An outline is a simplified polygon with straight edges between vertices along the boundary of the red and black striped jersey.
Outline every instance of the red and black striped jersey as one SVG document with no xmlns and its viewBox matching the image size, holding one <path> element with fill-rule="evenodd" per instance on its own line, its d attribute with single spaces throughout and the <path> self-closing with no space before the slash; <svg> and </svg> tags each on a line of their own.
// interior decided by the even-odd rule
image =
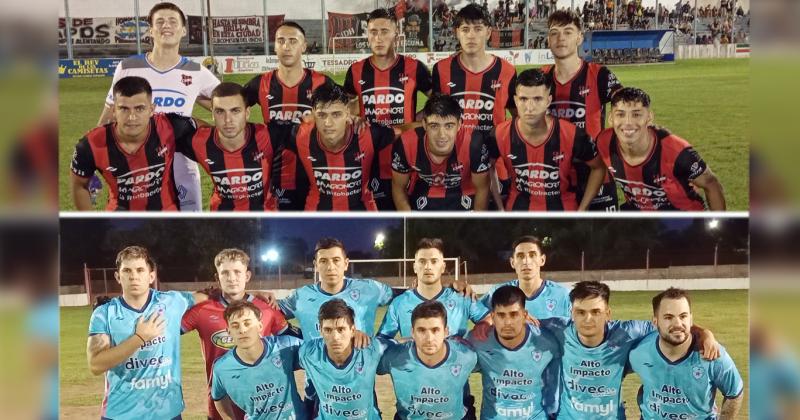
<svg viewBox="0 0 800 420">
<path fill-rule="evenodd" d="M 229 151 L 221 146 L 217 131 L 214 127 L 205 127 L 198 129 L 189 144 L 178 143 L 179 150 L 191 159 L 197 161 L 210 176 L 215 187 L 210 200 L 210 210 L 215 211 L 255 211 L 276 210 L 276 204 L 270 190 L 270 182 L 273 158 L 276 153 L 280 153 L 282 146 L 279 139 L 291 133 L 291 126 L 278 126 L 272 123 L 269 128 L 262 124 L 248 123 L 245 129 L 246 142 L 237 150 Z"/>
<path fill-rule="evenodd" d="M 370 57 L 353 63 L 347 72 L 344 84 L 345 90 L 358 98 L 361 116 L 371 123 L 392 126 L 413 122 L 416 114 L 418 92 L 428 93 L 431 89 L 431 76 L 426 66 L 418 60 L 410 56 L 398 55 L 394 64 L 386 69 L 380 70 L 373 65 Z M 392 152 L 391 148 L 386 148 L 376 155 L 372 170 L 373 178 L 370 182 L 377 205 L 380 210 L 395 210 L 391 194 L 391 166 Z"/>
<path fill-rule="evenodd" d="M 405 174 L 412 174 L 408 197 L 412 210 L 472 210 L 474 206 L 475 187 L 472 182 L 472 173 L 483 173 L 489 170 L 490 160 L 489 151 L 483 132 L 462 128 L 458 133 L 454 148 L 450 156 L 438 164 L 431 159 L 427 146 L 427 135 L 422 127 L 403 132 L 402 138 L 393 145 L 392 170 Z"/>
<path fill-rule="evenodd" d="M 573 159 L 588 161 L 594 159 L 597 155 L 595 144 L 585 132 L 565 120 L 554 118 L 546 140 L 538 146 L 533 146 L 524 139 L 518 128 L 518 118 L 499 124 L 494 133 L 501 159 L 509 171 L 511 182 L 509 195 L 505 205 L 506 210 L 532 210 L 536 211 L 559 210 L 577 210 L 578 204 L 575 194 L 569 187 L 569 176 L 573 166 Z"/>
<path fill-rule="evenodd" d="M 542 67 L 542 71 L 552 77 L 553 82 L 551 93 L 553 98 L 550 107 L 551 114 L 555 117 L 565 119 L 586 131 L 593 139 L 603 130 L 605 122 L 605 105 L 609 103 L 614 92 L 622 87 L 616 76 L 604 65 L 582 61 L 580 70 L 574 75 L 572 79 L 564 83 L 560 83 L 554 76 L 554 66 L 548 65 Z"/>
<path fill-rule="evenodd" d="M 195 132 L 196 128 L 193 119 L 175 114 L 165 114 L 157 113 L 152 116 L 149 122 L 147 140 L 133 153 L 126 152 L 117 141 L 114 122 L 91 130 L 75 147 L 71 167 L 73 173 L 79 177 L 88 178 L 97 170 L 109 186 L 109 200 L 106 210 L 130 210 L 134 211 L 153 210 L 180 210 L 172 169 L 173 160 L 176 149 L 176 141 L 188 141 Z"/>
<path fill-rule="evenodd" d="M 637 165 L 629 165 L 621 154 L 619 142 L 612 127 L 603 131 L 597 139 L 598 150 L 611 175 L 620 186 L 625 196 L 625 203 L 622 207 L 623 210 L 671 210 L 702 211 L 706 208 L 702 197 L 695 191 L 690 182 L 705 172 L 708 166 L 687 141 L 662 129 L 651 128 L 651 133 L 655 140 L 654 145 L 645 161 Z"/>
<path fill-rule="evenodd" d="M 606 118 L 606 105 L 610 102 L 612 94 L 622 86 L 617 78 L 606 66 L 595 63 L 589 63 L 582 60 L 580 69 L 569 82 L 561 83 L 554 77 L 554 66 L 548 65 L 541 69 L 554 78 L 551 92 L 553 99 L 550 106 L 550 111 L 553 116 L 567 120 L 586 131 L 593 139 L 604 129 Z M 590 210 L 616 210 L 618 201 L 615 183 L 607 176 L 598 195 L 591 201 Z M 578 200 L 582 199 L 584 189 L 591 171 L 586 165 L 575 161 L 575 169 L 572 175 L 572 181 Z"/>
<path fill-rule="evenodd" d="M 303 78 L 293 86 L 288 86 L 281 81 L 276 70 L 269 71 L 253 78 L 245 85 L 244 90 L 248 106 L 260 104 L 264 124 L 275 122 L 288 125 L 300 123 L 303 116 L 311 113 L 311 96 L 314 90 L 322 85 L 335 83 L 327 75 L 305 68 Z M 272 180 L 276 199 L 281 210 L 302 210 L 304 206 L 303 201 L 307 195 L 308 181 L 293 152 L 286 148 L 274 157 Z"/>
<path fill-rule="evenodd" d="M 365 210 L 375 211 L 377 208 L 369 184 L 373 160 L 376 153 L 391 145 L 394 140 L 394 132 L 391 128 L 375 125 L 362 129 L 358 135 L 349 128 L 345 140 L 346 144 L 341 150 L 334 152 L 327 150 L 318 138 L 317 131 L 313 124 L 300 124 L 286 146 L 296 152 L 298 159 L 311 183 L 305 205 L 305 210 L 309 211 L 332 210 L 336 211 Z"/>
<path fill-rule="evenodd" d="M 493 63 L 484 70 L 478 73 L 467 70 L 460 62 L 460 52 L 436 63 L 433 69 L 433 91 L 451 95 L 458 99 L 462 109 L 463 123 L 466 127 L 488 132 L 496 125 L 506 120 L 506 108 L 511 109 L 515 108 L 513 99 L 516 83 L 516 70 L 510 62 L 495 56 Z"/>
</svg>

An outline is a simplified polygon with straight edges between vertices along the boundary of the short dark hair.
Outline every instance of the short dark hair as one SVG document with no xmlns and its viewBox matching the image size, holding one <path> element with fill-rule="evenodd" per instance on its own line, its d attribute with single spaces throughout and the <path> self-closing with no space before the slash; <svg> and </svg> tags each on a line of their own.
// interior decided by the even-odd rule
<svg viewBox="0 0 800 420">
<path fill-rule="evenodd" d="M 548 17 L 547 24 L 548 29 L 554 26 L 566 26 L 572 24 L 576 26 L 579 31 L 582 31 L 582 21 L 580 17 L 574 11 L 570 10 L 556 10 Z"/>
<path fill-rule="evenodd" d="M 283 21 L 281 24 L 276 27 L 276 31 L 282 27 L 286 26 L 294 28 L 300 31 L 305 39 L 306 33 L 303 27 L 297 23 L 293 21 Z"/>
<path fill-rule="evenodd" d="M 472 3 L 465 6 L 458 11 L 454 19 L 454 23 L 453 27 L 457 28 L 464 24 L 475 23 L 482 23 L 488 27 L 491 27 L 491 20 L 487 10 L 475 3 Z"/>
<path fill-rule="evenodd" d="M 621 102 L 632 103 L 641 103 L 644 107 L 649 108 L 651 103 L 650 97 L 643 89 L 632 87 L 623 87 L 612 94 L 611 101 L 612 108 Z"/>
<path fill-rule="evenodd" d="M 321 250 L 330 249 L 336 247 L 340 248 L 346 258 L 346 250 L 343 243 L 338 239 L 331 237 L 325 237 L 318 240 L 315 246 L 314 254 L 315 258 L 317 253 Z"/>
<path fill-rule="evenodd" d="M 212 99 L 218 97 L 226 97 L 239 95 L 245 100 L 245 96 L 243 87 L 237 83 L 233 82 L 222 82 L 215 87 L 212 91 L 211 96 Z"/>
<path fill-rule="evenodd" d="M 445 326 L 447 326 L 447 313 L 445 307 L 441 302 L 433 300 L 434 301 L 426 301 L 418 305 L 413 309 L 411 318 L 412 328 L 416 321 L 416 320 L 424 318 L 441 318 Z"/>
<path fill-rule="evenodd" d="M 550 91 L 553 83 L 551 77 L 540 69 L 527 69 L 520 73 L 517 78 L 517 87 L 521 86 L 530 87 L 545 86 L 549 92 Z"/>
<path fill-rule="evenodd" d="M 526 306 L 527 297 L 523 291 L 519 287 L 511 285 L 507 285 L 499 288 L 494 291 L 491 298 L 491 302 L 492 310 L 498 306 L 510 306 L 514 304 L 519 304 L 524 309 Z"/>
<path fill-rule="evenodd" d="M 368 23 L 374 20 L 381 19 L 388 19 L 394 23 L 398 22 L 397 21 L 395 14 L 386 8 L 378 8 L 369 13 L 367 19 L 367 23 Z"/>
<path fill-rule="evenodd" d="M 416 250 L 427 249 L 436 249 L 440 251 L 444 256 L 444 246 L 443 241 L 439 238 L 423 238 L 418 241 Z"/>
<path fill-rule="evenodd" d="M 350 95 L 339 85 L 335 83 L 326 83 L 321 85 L 313 91 L 311 99 L 312 108 L 316 108 L 319 104 L 330 104 L 338 102 L 347 105 L 350 101 Z"/>
<path fill-rule="evenodd" d="M 141 77 L 135 76 L 127 76 L 118 80 L 113 87 L 112 92 L 115 97 L 118 95 L 126 97 L 131 97 L 141 93 L 146 93 L 148 97 L 152 97 L 152 90 L 151 86 L 147 80 Z"/>
<path fill-rule="evenodd" d="M 531 235 L 525 235 L 516 239 L 512 244 L 512 253 L 516 248 L 516 247 L 523 243 L 532 243 L 536 245 L 541 253 L 544 253 L 543 244 L 539 237 Z"/>
<path fill-rule="evenodd" d="M 354 325 L 355 314 L 354 311 L 344 300 L 336 298 L 328 301 L 321 305 L 318 314 L 318 320 L 321 327 L 324 320 L 333 320 L 341 318 L 346 319 L 351 326 Z"/>
<path fill-rule="evenodd" d="M 117 253 L 115 262 L 117 271 L 119 270 L 124 260 L 141 258 L 144 259 L 151 272 L 155 270 L 156 265 L 155 261 L 152 257 L 147 248 L 135 245 L 126 247 Z"/>
<path fill-rule="evenodd" d="M 569 294 L 570 300 L 573 304 L 577 300 L 589 299 L 598 297 L 602 298 L 608 305 L 610 298 L 610 289 L 606 284 L 596 281 L 582 281 L 575 284 Z"/>
<path fill-rule="evenodd" d="M 691 309 L 691 301 L 688 290 L 672 287 L 669 288 L 653 297 L 652 302 L 654 316 L 656 314 L 663 299 L 678 299 L 685 298 Z"/>
<path fill-rule="evenodd" d="M 433 93 L 428 99 L 422 110 L 422 115 L 424 119 L 432 115 L 436 115 L 442 117 L 447 117 L 451 116 L 459 120 L 461 119 L 462 109 L 457 99 L 452 96 L 440 93 Z"/>
<path fill-rule="evenodd" d="M 224 318 L 227 324 L 229 322 L 230 318 L 241 313 L 246 310 L 249 310 L 253 312 L 257 319 L 261 320 L 261 311 L 256 305 L 249 301 L 245 300 L 240 300 L 229 304 L 226 308 L 223 314 Z"/>
<path fill-rule="evenodd" d="M 149 11 L 147 20 L 151 27 L 153 24 L 153 18 L 155 13 L 162 10 L 170 10 L 174 11 L 178 13 L 181 19 L 183 26 L 187 26 L 187 22 L 186 17 L 184 13 L 178 6 L 173 3 L 169 2 L 162 2 L 154 5 Z"/>
</svg>

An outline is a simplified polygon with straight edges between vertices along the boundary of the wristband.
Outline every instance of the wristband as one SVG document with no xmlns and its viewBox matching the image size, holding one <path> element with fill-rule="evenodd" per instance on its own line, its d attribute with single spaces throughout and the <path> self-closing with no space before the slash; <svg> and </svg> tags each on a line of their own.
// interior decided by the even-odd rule
<svg viewBox="0 0 800 420">
<path fill-rule="evenodd" d="M 147 341 L 138 334 L 139 333 L 134 333 L 134 335 L 135 335 L 142 340 L 143 344 L 147 343 L 145 342 Z"/>
</svg>

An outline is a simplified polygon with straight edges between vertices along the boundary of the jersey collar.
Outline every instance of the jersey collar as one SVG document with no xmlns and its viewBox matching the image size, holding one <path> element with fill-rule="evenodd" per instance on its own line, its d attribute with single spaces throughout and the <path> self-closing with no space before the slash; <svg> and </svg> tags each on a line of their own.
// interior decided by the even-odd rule
<svg viewBox="0 0 800 420">
<path fill-rule="evenodd" d="M 526 323 L 525 330 L 525 338 L 521 341 L 519 345 L 513 348 L 506 347 L 500 340 L 497 334 L 496 326 L 493 330 L 497 343 L 503 348 L 509 351 L 515 352 L 516 351 L 523 347 L 528 340 L 530 336 L 531 330 Z"/>
<path fill-rule="evenodd" d="M 132 307 L 125 301 L 123 296 L 120 294 L 119 300 L 122 306 L 127 309 L 139 313 L 143 313 L 149 306 L 153 298 L 154 293 L 154 289 L 150 288 L 148 293 L 148 297 L 146 302 L 141 309 L 136 309 Z"/>
<path fill-rule="evenodd" d="M 416 361 L 421 365 L 429 369 L 435 369 L 439 367 L 447 361 L 449 357 L 450 353 L 450 348 L 449 341 L 445 338 L 444 344 L 446 348 L 446 353 L 444 358 L 438 363 L 432 366 L 429 366 L 422 362 L 417 353 L 416 345 L 412 342 L 411 350 Z"/>
<path fill-rule="evenodd" d="M 412 289 L 411 289 L 414 295 L 419 299 L 424 302 L 427 301 L 436 301 L 439 297 L 443 295 L 447 289 L 446 287 L 442 286 L 442 289 L 437 295 L 430 299 L 425 298 L 425 297 L 420 294 L 419 293 L 416 288 Z"/>
<path fill-rule="evenodd" d="M 321 293 L 327 296 L 334 296 L 339 294 L 343 292 L 349 287 L 351 279 L 347 277 L 344 277 L 344 283 L 342 288 L 339 292 L 331 294 L 322 289 L 321 285 L 317 285 L 317 290 Z"/>
<path fill-rule="evenodd" d="M 546 285 L 547 280 L 542 279 L 542 283 L 539 288 L 534 292 L 532 296 L 528 297 L 526 296 L 527 301 L 532 301 L 539 297 L 544 290 Z M 520 279 L 515 279 L 516 285 L 519 288 L 520 283 Z"/>
<path fill-rule="evenodd" d="M 352 360 L 355 353 L 355 349 L 353 346 L 351 349 L 351 353 L 345 361 L 342 366 L 338 366 L 329 356 L 327 348 L 323 343 L 323 350 L 326 361 L 332 366 L 339 370 L 343 370 L 350 365 Z"/>
<path fill-rule="evenodd" d="M 690 333 L 691 343 L 688 350 L 685 355 L 678 359 L 673 362 L 668 359 L 662 352 L 659 346 L 659 338 L 654 339 L 656 349 L 658 354 L 667 364 L 672 365 L 677 365 L 681 363 L 691 356 L 691 354 L 695 351 L 695 347 L 696 343 L 695 340 L 694 335 Z"/>
<path fill-rule="evenodd" d="M 269 348 L 269 344 L 266 339 L 266 337 L 262 337 L 261 339 L 264 345 L 263 352 L 256 361 L 252 365 L 240 359 L 238 355 L 235 350 L 235 347 L 231 350 L 236 361 L 244 366 L 249 367 L 254 367 L 259 365 L 268 352 Z"/>
</svg>

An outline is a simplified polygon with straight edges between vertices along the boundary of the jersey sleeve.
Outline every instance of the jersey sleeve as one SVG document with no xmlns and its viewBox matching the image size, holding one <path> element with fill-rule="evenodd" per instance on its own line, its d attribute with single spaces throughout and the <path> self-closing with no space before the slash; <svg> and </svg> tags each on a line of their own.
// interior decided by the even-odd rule
<svg viewBox="0 0 800 420">
<path fill-rule="evenodd" d="M 213 89 L 217 87 L 221 83 L 219 79 L 209 70 L 205 67 L 201 65 L 201 71 L 200 71 L 203 84 L 199 92 L 199 96 L 206 98 L 211 98 Z"/>
<path fill-rule="evenodd" d="M 440 77 L 438 69 L 439 63 L 437 62 L 434 66 L 432 72 L 432 76 L 431 80 L 432 86 L 432 93 L 437 93 L 437 92 L 441 93 L 440 84 Z"/>
<path fill-rule="evenodd" d="M 193 307 L 184 313 L 181 322 L 181 334 L 184 334 L 193 330 L 197 329 L 199 322 L 199 308 Z"/>
<path fill-rule="evenodd" d="M 100 334 L 105 334 L 110 335 L 110 330 L 108 324 L 107 313 L 107 309 L 106 305 L 102 305 L 95 308 L 90 318 L 88 336 Z"/>
<path fill-rule="evenodd" d="M 190 151 L 192 148 L 191 142 L 193 137 L 197 130 L 197 126 L 193 118 L 183 116 L 173 113 L 167 113 L 165 115 L 172 125 L 175 139 L 176 145 L 181 151 Z M 195 156 L 193 152 L 190 152 L 191 156 Z"/>
<path fill-rule="evenodd" d="M 244 95 L 247 106 L 250 107 L 259 104 L 259 94 L 262 75 L 261 74 L 254 77 L 244 85 L 243 90 Z"/>
<path fill-rule="evenodd" d="M 123 77 L 122 64 L 121 60 L 117 65 L 114 72 L 111 85 L 107 94 L 106 100 L 105 102 L 107 106 L 112 106 L 114 102 L 114 97 L 113 90 L 114 86 L 117 82 L 117 81 Z"/>
<path fill-rule="evenodd" d="M 707 165 L 697 152 L 693 147 L 687 147 L 680 152 L 677 157 L 674 166 L 674 171 L 673 175 L 678 179 L 691 181 L 704 173 L 707 169 Z"/>
<path fill-rule="evenodd" d="M 221 380 L 217 370 L 216 362 L 212 369 L 211 388 L 211 392 L 210 390 L 212 400 L 219 401 L 223 399 L 228 395 Z"/>
<path fill-rule="evenodd" d="M 738 397 L 743 392 L 743 381 L 739 372 L 730 356 L 724 348 L 720 348 L 720 357 L 712 362 L 711 361 L 712 371 L 710 374 L 712 382 L 721 392 L 723 396 L 730 399 Z"/>
<path fill-rule="evenodd" d="M 394 295 L 392 288 L 384 283 L 380 282 L 376 280 L 372 280 L 373 284 L 377 287 L 378 303 L 379 306 L 385 306 L 390 304 L 393 299 Z"/>
<path fill-rule="evenodd" d="M 283 349 L 287 352 L 283 354 L 285 354 L 291 358 L 293 369 L 296 370 L 302 369 L 299 360 L 299 351 L 303 343 L 303 340 L 293 336 L 285 335 L 275 337 L 280 346 Z"/>
<path fill-rule="evenodd" d="M 395 135 L 394 131 L 391 127 L 387 127 L 378 125 L 373 125 L 369 127 L 371 131 L 372 138 L 374 146 L 374 149 L 376 153 L 381 150 L 392 145 L 395 140 Z"/>
<path fill-rule="evenodd" d="M 293 290 L 290 295 L 283 299 L 278 300 L 278 304 L 286 319 L 291 319 L 295 318 L 295 312 L 297 308 L 297 290 Z"/>
<path fill-rule="evenodd" d="M 282 312 L 271 308 L 269 311 L 271 319 L 271 324 L 269 328 L 269 332 L 273 335 L 280 335 L 288 328 L 288 324 Z"/>
<path fill-rule="evenodd" d="M 583 129 L 576 129 L 573 147 L 573 156 L 574 158 L 585 162 L 594 159 L 598 153 L 596 145 L 589 135 Z"/>
<path fill-rule="evenodd" d="M 377 336 L 379 337 L 383 337 L 387 339 L 393 339 L 399 331 L 399 321 L 397 313 L 397 303 L 393 303 L 389 305 L 386 311 L 383 319 L 379 328 Z"/>
<path fill-rule="evenodd" d="M 391 164 L 394 171 L 405 174 L 409 173 L 411 170 L 405 151 L 404 142 L 400 139 L 394 143 L 393 148 L 392 162 Z"/>
<path fill-rule="evenodd" d="M 185 305 L 183 310 L 184 314 L 187 310 L 195 305 L 195 300 L 192 292 L 179 291 L 174 294 L 178 297 L 179 304 Z"/>
<path fill-rule="evenodd" d="M 472 138 L 470 142 L 470 171 L 474 173 L 483 173 L 489 171 L 490 161 L 490 151 L 486 141 L 486 137 L 481 131 L 475 130 L 472 135 Z"/>
<path fill-rule="evenodd" d="M 346 73 L 346 76 L 344 81 L 343 88 L 348 94 L 352 95 L 356 95 L 353 78 L 352 71 L 352 67 L 353 66 L 349 67 Z"/>
<path fill-rule="evenodd" d="M 554 354 L 553 359 L 549 362 L 542 375 L 543 384 L 542 397 L 542 404 L 547 414 L 553 414 L 557 413 L 559 408 L 560 392 L 561 363 L 562 359 L 559 354 Z M 557 344 L 555 347 L 558 348 Z"/>
<path fill-rule="evenodd" d="M 489 315 L 489 308 L 479 301 L 474 301 L 470 298 L 465 297 L 464 300 L 468 301 L 469 307 L 469 317 L 473 323 L 477 323 L 481 321 Z"/>
<path fill-rule="evenodd" d="M 565 331 L 570 323 L 570 318 L 562 317 L 552 317 L 550 318 L 540 319 L 540 328 L 550 333 L 559 342 L 562 346 L 564 342 Z"/>
<path fill-rule="evenodd" d="M 416 80 L 417 90 L 420 92 L 426 93 L 432 90 L 432 81 L 431 74 L 427 67 L 423 62 L 417 61 L 417 69 Z"/>
<path fill-rule="evenodd" d="M 637 320 L 632 320 L 628 321 L 622 321 L 621 326 L 628 334 L 631 338 L 638 341 L 642 339 L 648 335 L 652 332 L 656 331 L 656 327 L 654 325 L 651 321 Z"/>
<path fill-rule="evenodd" d="M 89 143 L 88 138 L 85 137 L 79 140 L 74 149 L 71 164 L 71 171 L 76 175 L 83 178 L 87 178 L 92 176 L 96 169 L 94 158 Z"/>
<path fill-rule="evenodd" d="M 484 134 L 484 141 L 487 146 L 489 152 L 489 156 L 491 160 L 495 160 L 500 158 L 500 154 L 499 149 L 498 142 L 496 134 L 496 129 L 494 126 L 488 133 Z"/>
<path fill-rule="evenodd" d="M 478 301 L 491 311 L 491 299 L 494 292 L 498 287 L 499 286 L 495 285 L 490 288 L 485 294 L 480 297 Z"/>
<path fill-rule="evenodd" d="M 610 102 L 612 97 L 615 92 L 623 87 L 619 80 L 613 72 L 605 66 L 603 66 L 598 73 L 597 85 L 600 90 L 600 95 L 601 103 L 605 104 Z"/>
</svg>

